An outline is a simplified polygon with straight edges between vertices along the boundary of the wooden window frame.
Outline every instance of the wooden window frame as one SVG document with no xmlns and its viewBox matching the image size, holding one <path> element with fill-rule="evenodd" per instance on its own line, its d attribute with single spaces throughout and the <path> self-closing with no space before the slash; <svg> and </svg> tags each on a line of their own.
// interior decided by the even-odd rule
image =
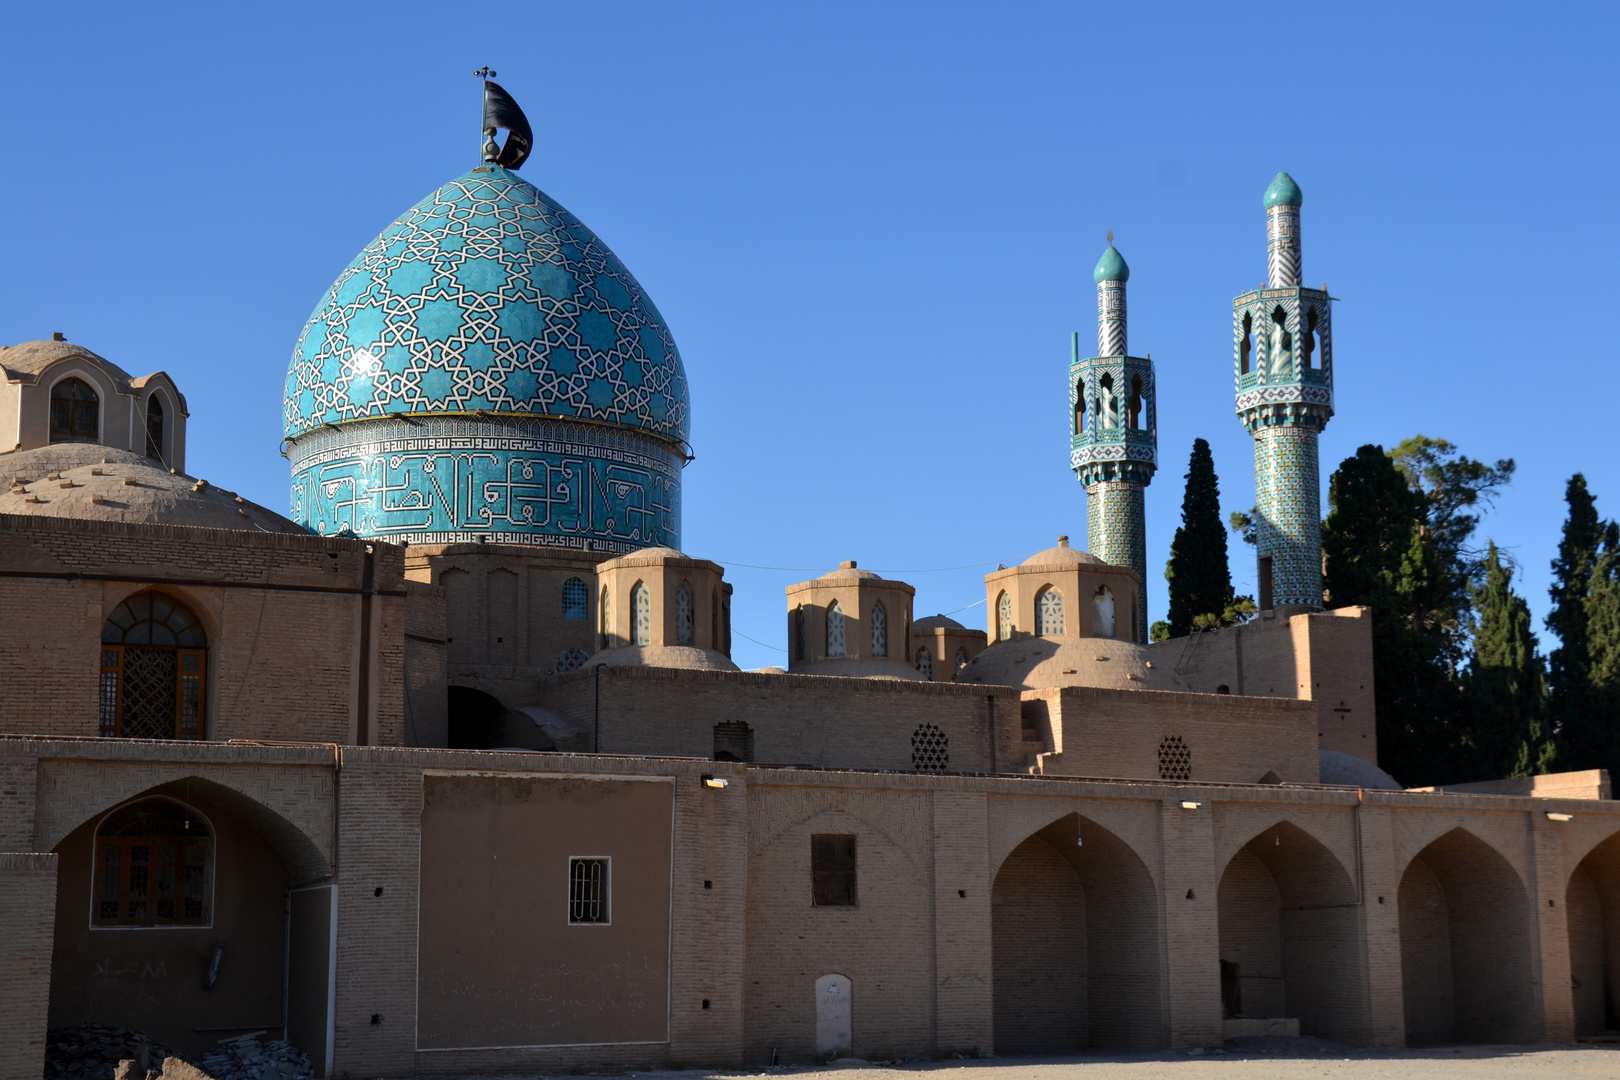
<svg viewBox="0 0 1620 1080">
<path fill-rule="evenodd" d="M 194 808 L 165 796 L 142 798 L 113 809 L 100 820 L 93 835 L 90 886 L 89 925 L 92 930 L 204 929 L 213 927 L 217 833 L 209 819 Z M 103 831 L 120 815 L 149 802 L 179 807 L 188 819 L 197 820 L 197 836 L 173 836 L 161 833 L 103 836 Z M 179 871 L 170 879 L 171 896 L 163 896 L 162 872 L 166 863 Z M 107 866 L 117 864 L 118 882 L 110 892 L 107 887 Z M 138 886 L 134 870 L 138 867 L 148 870 Z M 132 904 L 143 904 L 138 918 L 127 911 Z M 197 914 L 188 914 L 184 905 L 195 901 Z M 109 848 L 119 853 L 110 864 L 105 855 Z M 171 848 L 172 858 L 164 859 L 164 848 Z M 107 914 L 107 904 L 113 904 L 112 914 Z M 163 904 L 173 905 L 164 913 Z M 134 896 L 137 889 L 146 895 Z M 196 876 L 186 872 L 196 868 Z"/>
</svg>

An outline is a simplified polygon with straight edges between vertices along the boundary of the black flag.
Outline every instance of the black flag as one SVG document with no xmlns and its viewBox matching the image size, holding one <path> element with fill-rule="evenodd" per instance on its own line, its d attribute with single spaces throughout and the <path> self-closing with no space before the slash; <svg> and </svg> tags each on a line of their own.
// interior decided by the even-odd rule
<svg viewBox="0 0 1620 1080">
<path fill-rule="evenodd" d="M 510 134 L 494 163 L 510 169 L 518 169 L 528 157 L 533 145 L 533 136 L 528 120 L 519 106 L 499 85 L 485 79 L 483 127 L 486 132 L 498 128 L 505 128 Z"/>
</svg>

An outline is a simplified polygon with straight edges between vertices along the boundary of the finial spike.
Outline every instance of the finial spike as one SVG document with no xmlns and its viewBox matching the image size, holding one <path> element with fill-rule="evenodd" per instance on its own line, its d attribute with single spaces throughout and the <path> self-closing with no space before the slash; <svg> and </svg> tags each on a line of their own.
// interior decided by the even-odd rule
<svg viewBox="0 0 1620 1080">
<path fill-rule="evenodd" d="M 1112 229 L 1110 228 L 1107 233 L 1107 243 L 1111 244 L 1113 243 L 1114 235 Z"/>
</svg>

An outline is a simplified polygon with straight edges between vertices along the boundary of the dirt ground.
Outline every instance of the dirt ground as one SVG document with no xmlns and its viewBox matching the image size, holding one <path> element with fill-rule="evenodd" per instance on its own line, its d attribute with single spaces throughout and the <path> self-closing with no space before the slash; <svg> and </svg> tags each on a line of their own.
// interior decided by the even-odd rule
<svg viewBox="0 0 1620 1080">
<path fill-rule="evenodd" d="M 1262 1038 L 1235 1040 L 1219 1051 L 1055 1057 L 1016 1057 L 889 1064 L 845 1061 L 826 1066 L 793 1065 L 776 1069 L 734 1072 L 686 1071 L 602 1073 L 641 1080 L 733 1080 L 743 1077 L 792 1077 L 807 1080 L 812 1073 L 838 1080 L 1288 1080 L 1323 1077 L 1333 1080 L 1372 1080 L 1376 1078 L 1417 1078 L 1431 1080 L 1620 1080 L 1620 1046 L 1475 1046 L 1406 1050 L 1373 1050 L 1312 1038 Z"/>
</svg>

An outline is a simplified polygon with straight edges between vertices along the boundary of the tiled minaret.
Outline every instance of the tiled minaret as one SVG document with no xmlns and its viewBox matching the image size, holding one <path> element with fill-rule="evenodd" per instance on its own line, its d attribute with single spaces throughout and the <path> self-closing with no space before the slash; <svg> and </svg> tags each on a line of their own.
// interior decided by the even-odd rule
<svg viewBox="0 0 1620 1080">
<path fill-rule="evenodd" d="M 1110 564 L 1127 566 L 1136 572 L 1144 589 L 1147 580 L 1144 493 L 1156 469 L 1156 414 L 1154 372 L 1151 359 L 1128 356 L 1126 294 L 1129 268 L 1111 241 L 1094 270 L 1098 301 L 1098 355 L 1081 359 L 1079 332 L 1073 335 L 1069 382 L 1071 437 L 1071 467 L 1087 490 L 1087 546 L 1090 553 Z M 1136 641 L 1147 642 L 1148 613 L 1144 594 L 1137 610 Z"/>
<path fill-rule="evenodd" d="M 1301 287 L 1300 188 L 1287 173 L 1279 173 L 1264 194 L 1268 226 L 1268 285 L 1234 299 L 1236 412 L 1255 441 L 1256 531 L 1260 608 L 1319 610 L 1322 606 L 1322 562 L 1318 436 L 1333 414 L 1330 298 L 1326 291 Z"/>
</svg>

